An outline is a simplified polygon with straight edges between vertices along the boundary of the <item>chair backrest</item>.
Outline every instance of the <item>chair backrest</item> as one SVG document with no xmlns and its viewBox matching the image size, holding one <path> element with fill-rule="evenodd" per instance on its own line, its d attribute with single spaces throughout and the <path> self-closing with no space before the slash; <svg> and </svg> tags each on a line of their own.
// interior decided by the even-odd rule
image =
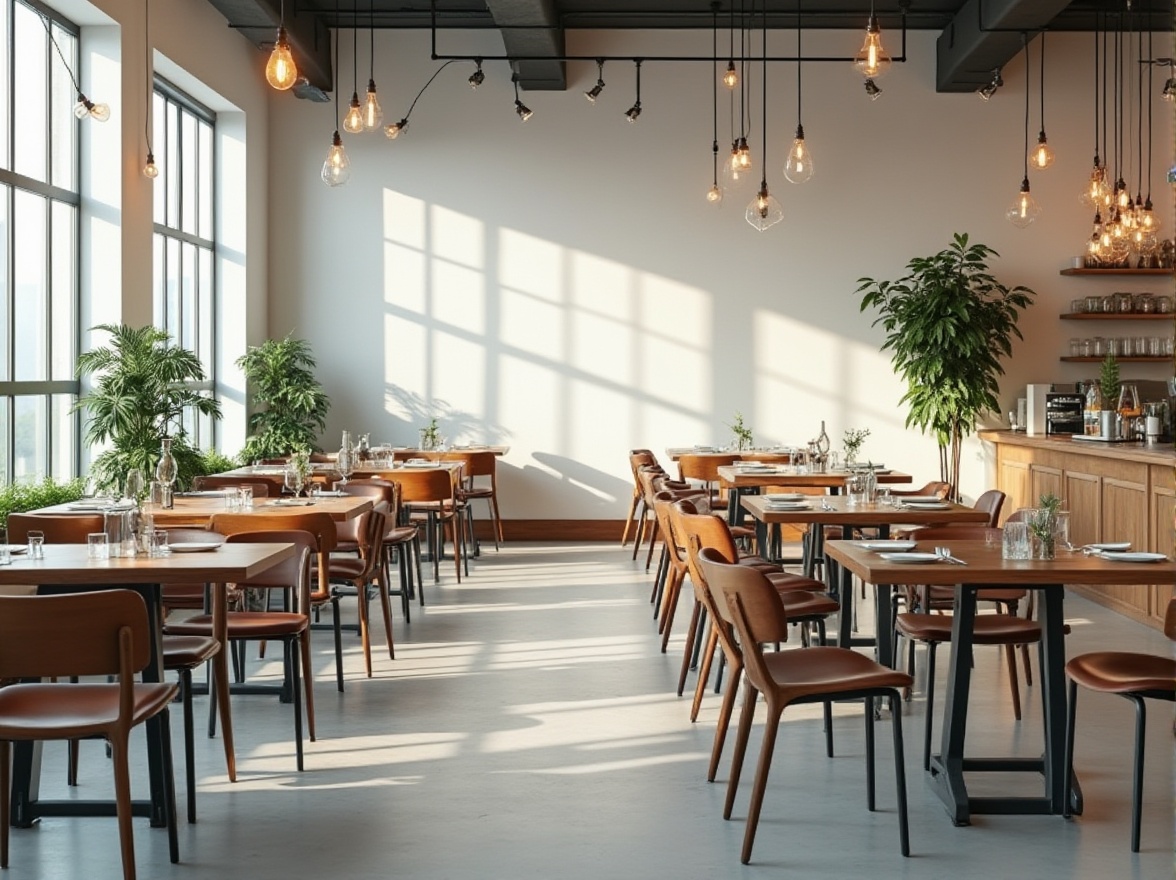
<svg viewBox="0 0 1176 880">
<path fill-rule="evenodd" d="M 209 530 L 228 536 L 243 532 L 288 531 L 307 531 L 316 538 L 316 552 L 328 553 L 337 545 L 337 531 L 334 521 L 329 514 L 321 512 L 290 511 L 281 513 L 215 513 L 209 523 Z"/>
<path fill-rule="evenodd" d="M 930 481 L 920 488 L 911 490 L 892 489 L 890 494 L 893 496 L 909 496 L 913 495 L 924 496 L 933 496 L 940 499 L 946 499 L 950 491 L 950 483 L 939 481 Z"/>
<path fill-rule="evenodd" d="M 242 531 L 226 536 L 225 543 L 293 543 L 297 547 L 293 556 L 267 569 L 254 578 L 247 581 L 238 582 L 238 586 L 274 588 L 289 588 L 295 590 L 301 603 L 303 592 L 309 589 L 310 567 L 310 556 L 317 551 L 317 540 L 315 535 L 307 531 L 295 529 L 280 530 Z M 305 609 L 306 605 L 300 603 L 299 607 Z"/>
<path fill-rule="evenodd" d="M 439 459 L 443 461 L 457 461 L 463 463 L 462 478 L 470 481 L 475 477 L 490 477 L 492 483 L 496 475 L 497 456 L 493 452 L 473 450 L 469 451 L 449 451 L 440 454 Z"/>
<path fill-rule="evenodd" d="M 738 454 L 698 454 L 688 453 L 680 456 L 678 462 L 680 479 L 702 482 L 708 486 L 718 481 L 717 469 L 721 466 L 728 466 L 740 459 Z"/>
<path fill-rule="evenodd" d="M 103 514 L 65 514 L 59 515 L 47 514 L 13 513 L 8 516 L 7 526 L 9 542 L 18 544 L 26 542 L 29 530 L 38 530 L 44 533 L 46 543 L 53 544 L 71 543 L 76 544 L 86 544 L 88 534 L 103 531 L 105 526 Z"/>
<path fill-rule="evenodd" d="M 1165 635 L 1171 640 L 1176 641 L 1176 595 L 1170 599 L 1165 613 L 1164 630 Z"/>
<path fill-rule="evenodd" d="M 648 466 L 660 468 L 656 458 L 652 451 L 644 449 L 632 450 L 629 456 L 629 462 L 635 485 L 639 487 L 640 483 L 638 476 L 639 468 Z"/>
<path fill-rule="evenodd" d="M 193 478 L 193 489 L 198 491 L 249 486 L 253 488 L 254 497 L 267 497 L 280 494 L 284 477 L 276 475 L 267 477 L 263 475 L 255 475 L 248 477 L 234 477 L 205 475 Z"/>
<path fill-rule="evenodd" d="M 988 526 L 997 527 L 999 523 L 1000 513 L 1007 494 L 997 489 L 990 489 L 981 494 L 976 500 L 973 506 L 975 510 L 987 512 L 989 516 Z"/>
<path fill-rule="evenodd" d="M 378 483 L 370 480 L 354 480 L 336 487 L 346 495 L 372 498 L 374 506 L 386 513 L 390 510 L 394 497 L 394 490 L 388 481 L 380 480 Z M 337 534 L 340 541 L 353 541 L 360 544 L 364 520 L 363 516 L 336 523 Z"/>
<path fill-rule="evenodd" d="M 377 508 L 362 514 L 359 541 L 361 557 L 365 563 L 362 577 L 365 582 L 371 580 L 379 573 L 382 563 L 383 545 L 389 519 L 387 514 L 384 510 Z"/>
<path fill-rule="evenodd" d="M 71 594 L 32 596 L 0 596 L 0 679 L 7 679 L 121 674 L 128 686 L 134 674 L 146 666 L 150 657 L 150 630 L 145 601 L 138 593 L 128 590 L 106 590 Z"/>
<path fill-rule="evenodd" d="M 455 484 L 449 471 L 442 469 L 415 469 L 407 468 L 396 472 L 396 482 L 400 482 L 402 489 L 402 499 L 405 504 L 421 502 L 455 501 Z"/>
<path fill-rule="evenodd" d="M 754 568 L 726 562 L 718 552 L 711 548 L 703 548 L 699 553 L 699 564 L 715 597 L 720 613 L 739 632 L 740 642 L 750 666 L 749 647 L 753 644 L 757 647 L 766 642 L 785 642 L 788 636 L 787 616 L 779 594 L 763 573 Z"/>
<path fill-rule="evenodd" d="M 392 480 L 375 477 L 352 480 L 350 484 L 380 486 L 384 492 L 383 498 L 387 506 L 386 513 L 390 524 L 394 524 L 399 521 L 402 501 L 402 488 L 400 484 Z"/>
</svg>

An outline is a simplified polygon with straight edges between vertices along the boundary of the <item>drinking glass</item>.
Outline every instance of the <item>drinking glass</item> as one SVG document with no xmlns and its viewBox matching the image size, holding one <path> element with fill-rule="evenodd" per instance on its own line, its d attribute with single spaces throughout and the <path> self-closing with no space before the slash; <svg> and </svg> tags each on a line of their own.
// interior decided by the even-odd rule
<svg viewBox="0 0 1176 880">
<path fill-rule="evenodd" d="M 240 486 L 238 489 L 239 507 L 243 510 L 253 510 L 253 486 Z"/>
<path fill-rule="evenodd" d="M 876 498 L 877 503 L 881 506 L 891 506 L 892 501 L 891 494 L 891 487 L 878 485 L 875 490 Z"/>
<path fill-rule="evenodd" d="M 170 554 L 169 543 L 168 544 L 169 533 L 165 530 L 155 530 L 151 533 L 150 552 L 150 556 L 164 556 Z"/>
<path fill-rule="evenodd" d="M 43 559 L 43 549 L 45 537 L 43 532 L 34 530 L 29 530 L 27 534 L 28 548 L 28 558 L 34 560 Z"/>
<path fill-rule="evenodd" d="M 1069 529 L 1070 513 L 1067 511 L 1058 511 L 1055 515 L 1054 538 L 1055 547 L 1063 550 L 1070 551 L 1075 549 L 1070 542 Z"/>
<path fill-rule="evenodd" d="M 346 485 L 350 477 L 354 471 L 354 457 L 352 452 L 345 447 L 339 450 L 336 462 L 336 467 L 342 477 L 342 484 Z"/>
<path fill-rule="evenodd" d="M 862 473 L 851 473 L 845 480 L 845 489 L 848 499 L 848 505 L 853 506 L 864 505 L 867 500 L 866 489 L 866 475 Z"/>
<path fill-rule="evenodd" d="M 87 542 L 88 558 L 92 560 L 104 560 L 109 558 L 109 547 L 108 538 L 105 532 L 88 533 Z"/>
<path fill-rule="evenodd" d="M 287 467 L 284 473 L 284 486 L 296 497 L 298 497 L 303 487 L 303 477 L 300 471 L 294 467 Z"/>
<path fill-rule="evenodd" d="M 1030 558 L 1030 540 L 1029 523 L 1022 521 L 1006 522 L 1003 529 L 1002 538 L 1002 558 L 1013 560 L 1026 560 Z"/>
<path fill-rule="evenodd" d="M 0 526 L 0 565 L 7 565 L 11 564 L 11 555 L 10 548 L 8 542 L 7 530 Z"/>
</svg>

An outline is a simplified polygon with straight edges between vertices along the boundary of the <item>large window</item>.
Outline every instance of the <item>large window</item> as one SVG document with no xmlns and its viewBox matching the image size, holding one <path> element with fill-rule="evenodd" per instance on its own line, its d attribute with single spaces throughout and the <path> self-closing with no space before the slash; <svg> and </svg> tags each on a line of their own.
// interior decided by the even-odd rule
<svg viewBox="0 0 1176 880">
<path fill-rule="evenodd" d="M 80 389 L 73 372 L 78 342 L 78 124 L 70 109 L 76 99 L 67 68 L 78 71 L 78 29 L 45 7 L 12 0 L 3 0 L 0 21 L 0 232 L 0 480 L 7 482 L 49 475 L 63 479 L 76 473 L 78 454 L 78 420 L 70 411 Z"/>
<path fill-rule="evenodd" d="M 215 386 L 215 363 L 213 319 L 215 301 L 213 207 L 214 179 L 214 114 L 164 80 L 156 78 L 153 100 L 153 147 L 160 174 L 154 185 L 154 230 L 153 253 L 155 324 L 168 332 L 175 342 L 196 353 L 203 365 L 208 381 L 199 388 L 211 395 Z M 213 419 L 190 412 L 184 420 L 192 442 L 207 449 L 214 445 Z"/>
</svg>

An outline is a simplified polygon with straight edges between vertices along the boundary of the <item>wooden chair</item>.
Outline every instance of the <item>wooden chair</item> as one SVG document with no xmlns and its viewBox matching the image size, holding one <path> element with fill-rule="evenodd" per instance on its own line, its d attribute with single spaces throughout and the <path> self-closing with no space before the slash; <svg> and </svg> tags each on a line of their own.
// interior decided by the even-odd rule
<svg viewBox="0 0 1176 880">
<path fill-rule="evenodd" d="M 471 540 L 476 548 L 476 538 L 473 534 L 472 500 L 486 500 L 491 517 L 496 551 L 504 540 L 503 531 L 497 500 L 496 474 L 497 456 L 491 451 L 451 451 L 442 453 L 438 459 L 445 461 L 454 461 L 463 463 L 461 481 L 458 486 L 458 499 L 466 504 L 467 525 L 470 531 Z M 478 478 L 488 479 L 488 483 L 477 483 Z"/>
<path fill-rule="evenodd" d="M 9 514 L 7 523 L 9 543 L 26 544 L 29 530 L 43 531 L 47 543 L 54 544 L 70 543 L 75 544 L 87 544 L 87 534 L 104 531 L 104 517 L 101 513 L 95 514 L 48 514 L 15 513 Z"/>
<path fill-rule="evenodd" d="M 379 596 L 383 613 L 387 644 L 390 659 L 395 659 L 389 593 L 384 575 L 383 554 L 384 535 L 387 528 L 387 518 L 382 500 L 379 505 L 361 515 L 355 522 L 359 558 L 333 556 L 328 559 L 328 579 L 335 587 L 334 594 L 338 596 L 338 587 L 344 585 L 356 590 L 359 617 L 359 632 L 364 653 L 366 676 L 372 678 L 372 668 L 369 615 L 369 586 L 375 585 Z"/>
<path fill-rule="evenodd" d="M 1176 658 L 1135 652 L 1103 651 L 1077 655 L 1066 664 L 1066 675 L 1070 678 L 1065 759 L 1065 791 L 1063 815 L 1070 818 L 1076 712 L 1076 701 L 1078 686 L 1101 693 L 1117 694 L 1132 702 L 1136 710 L 1136 718 L 1133 777 L 1131 851 L 1139 853 L 1142 800 L 1146 714 L 1145 699 L 1158 699 L 1170 702 L 1176 701 Z M 1168 602 L 1163 631 L 1169 640 L 1176 641 L 1176 596 Z"/>
<path fill-rule="evenodd" d="M 421 559 L 419 531 L 412 523 L 401 524 L 403 503 L 401 483 L 376 477 L 354 480 L 347 485 L 363 485 L 368 484 L 381 487 L 383 499 L 387 505 L 387 527 L 384 537 L 383 577 L 390 595 L 400 595 L 406 623 L 410 622 L 410 601 L 414 594 L 414 571 L 416 581 L 421 581 Z M 392 591 L 390 573 L 392 564 L 398 565 L 400 589 Z"/>
<path fill-rule="evenodd" d="M 890 494 L 895 497 L 912 496 L 932 496 L 942 500 L 947 498 L 950 488 L 950 484 L 942 481 L 932 481 L 917 489 L 907 490 L 892 489 Z"/>
<path fill-rule="evenodd" d="M 174 785 L 167 709 L 178 690 L 174 683 L 137 683 L 134 676 L 150 663 L 152 628 L 142 596 L 125 589 L 47 596 L 0 596 L 0 679 L 66 678 L 72 676 L 116 676 L 114 683 L 16 683 L 0 689 L 0 867 L 9 867 L 10 743 L 16 741 L 71 740 L 99 735 L 110 744 L 114 773 L 116 807 L 124 880 L 135 880 L 129 759 L 131 729 L 159 715 L 162 741 L 166 814 L 171 862 L 178 862 Z"/>
<path fill-rule="evenodd" d="M 225 615 L 229 642 L 271 640 L 282 642 L 286 684 L 293 699 L 296 758 L 297 770 L 304 770 L 302 738 L 302 702 L 301 687 L 305 688 L 307 723 L 310 741 L 315 741 L 313 679 L 308 632 L 311 588 L 310 558 L 317 546 L 315 535 L 304 531 L 267 529 L 258 531 L 238 531 L 225 536 L 226 543 L 294 543 L 297 549 L 294 555 L 250 580 L 236 584 L 240 588 L 277 589 L 287 591 L 292 599 L 283 611 L 230 611 Z M 201 614 L 167 625 L 166 634 L 184 636 L 212 636 L 212 614 Z M 210 736 L 214 718 L 215 701 L 210 706 Z"/>
<path fill-rule="evenodd" d="M 644 466 L 657 466 L 657 459 L 653 452 L 647 449 L 635 449 L 630 451 L 629 460 L 634 486 L 630 504 L 625 523 L 621 543 L 622 548 L 628 542 L 631 531 L 635 531 L 638 527 L 638 512 L 643 498 L 641 485 L 638 475 L 639 469 Z M 643 509 L 640 514 L 643 518 L 647 514 Z"/>
<path fill-rule="evenodd" d="M 454 545 L 454 558 L 457 581 L 461 582 L 463 559 L 463 505 L 457 497 L 457 480 L 448 470 L 427 468 L 421 469 L 404 468 L 395 471 L 395 480 L 402 486 L 402 499 L 405 516 L 422 515 L 426 542 L 432 555 L 435 583 L 439 578 L 439 564 L 445 541 L 445 534 L 447 530 Z M 424 604 L 423 586 L 420 592 L 420 605 Z"/>
<path fill-rule="evenodd" d="M 726 563 L 714 549 L 703 549 L 698 557 L 701 571 L 715 596 L 717 609 L 735 633 L 745 661 L 745 698 L 740 718 L 723 816 L 730 818 L 758 697 L 763 694 L 767 707 L 764 734 L 748 812 L 741 861 L 749 863 L 783 711 L 793 704 L 864 698 L 865 712 L 868 810 L 875 810 L 874 771 L 874 700 L 887 698 L 892 718 L 901 853 L 909 856 L 909 839 L 899 690 L 910 684 L 910 677 L 885 667 L 850 649 L 837 647 L 813 647 L 800 651 L 763 652 L 762 644 L 788 640 L 788 618 L 779 593 L 763 573 L 749 567 Z M 792 773 L 789 779 L 803 779 L 804 773 Z"/>
<path fill-rule="evenodd" d="M 174 635 L 164 634 L 162 642 L 164 669 L 178 673 L 183 714 L 182 721 L 185 746 L 185 767 L 187 819 L 189 823 L 196 823 L 195 760 L 194 741 L 193 670 L 205 664 L 221 651 L 220 642 L 210 635 Z M 76 784 L 76 765 L 73 769 L 73 780 L 70 784 Z"/>
<path fill-rule="evenodd" d="M 700 483 L 712 496 L 715 501 L 720 501 L 718 467 L 731 465 L 740 460 L 740 454 L 700 454 L 688 453 L 680 456 L 678 462 L 680 480 L 688 482 Z"/>
</svg>

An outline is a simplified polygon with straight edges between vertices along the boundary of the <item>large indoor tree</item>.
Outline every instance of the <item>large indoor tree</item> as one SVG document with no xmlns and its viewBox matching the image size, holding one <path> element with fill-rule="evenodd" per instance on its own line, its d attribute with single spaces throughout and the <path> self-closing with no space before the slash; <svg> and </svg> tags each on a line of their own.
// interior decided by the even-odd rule
<svg viewBox="0 0 1176 880">
<path fill-rule="evenodd" d="M 970 243 L 967 235 L 956 233 L 950 246 L 931 256 L 916 258 L 907 263 L 907 274 L 894 282 L 859 278 L 860 310 L 874 309 L 879 313 L 872 326 L 881 324 L 887 335 L 881 351 L 891 351 L 893 367 L 907 385 L 902 400 L 909 407 L 905 424 L 934 435 L 939 445 L 941 479 L 951 485 L 951 498 L 958 498 L 962 440 L 974 431 L 979 418 L 987 412 L 999 412 L 999 378 L 1004 372 L 1000 359 L 1011 355 L 1013 339 L 1023 338 L 1017 324 L 1019 313 L 1030 305 L 1035 292 L 1023 286 L 1007 287 L 989 273 L 988 260 L 1000 254 L 984 244 Z"/>
</svg>

